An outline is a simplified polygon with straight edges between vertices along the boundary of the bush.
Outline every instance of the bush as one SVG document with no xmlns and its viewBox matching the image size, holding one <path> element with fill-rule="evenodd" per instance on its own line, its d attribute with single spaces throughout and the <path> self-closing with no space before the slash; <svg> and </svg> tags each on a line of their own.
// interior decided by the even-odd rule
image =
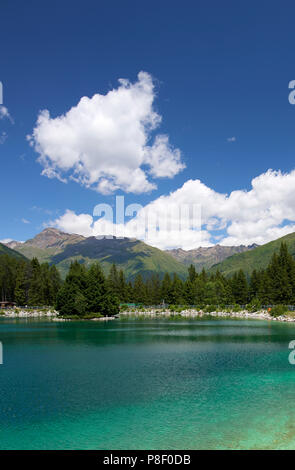
<svg viewBox="0 0 295 470">
<path fill-rule="evenodd" d="M 242 311 L 242 309 L 240 305 L 236 304 L 235 303 L 232 307 L 231 311 L 237 313 Z"/>
<path fill-rule="evenodd" d="M 288 307 L 284 305 L 277 305 L 273 307 L 272 307 L 270 311 L 270 315 L 274 317 L 277 317 L 283 315 L 289 311 Z"/>
<path fill-rule="evenodd" d="M 133 310 L 135 309 L 130 309 L 127 304 L 124 304 L 120 305 L 120 311 L 124 311 Z"/>
<path fill-rule="evenodd" d="M 208 305 L 204 308 L 204 312 L 207 313 L 215 312 L 219 309 L 214 305 Z"/>
<path fill-rule="evenodd" d="M 248 311 L 253 313 L 256 312 L 262 308 L 261 302 L 257 299 L 252 299 L 252 300 L 247 306 L 246 304 L 246 308 Z"/>
</svg>

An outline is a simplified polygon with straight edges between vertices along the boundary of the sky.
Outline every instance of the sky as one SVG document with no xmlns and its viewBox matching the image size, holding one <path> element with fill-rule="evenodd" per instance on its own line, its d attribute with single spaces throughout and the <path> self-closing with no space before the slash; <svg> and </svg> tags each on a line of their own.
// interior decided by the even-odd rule
<svg viewBox="0 0 295 470">
<path fill-rule="evenodd" d="M 107 234 L 134 236 L 162 249 L 178 247 L 190 249 L 202 246 L 265 243 L 295 230 L 295 185 L 294 150 L 295 106 L 290 98 L 289 83 L 295 79 L 295 54 L 294 1 L 196 1 L 102 2 L 86 0 L 1 1 L 0 80 L 3 86 L 3 102 L 0 106 L 1 212 L 0 240 L 26 240 L 48 226 L 87 236 Z M 112 222 L 107 207 L 115 209 L 118 196 L 124 196 L 125 209 L 129 205 L 124 222 L 118 217 Z M 183 209 L 185 223 L 179 225 L 179 215 Z M 108 219 L 98 217 L 108 212 Z M 145 229 L 149 219 L 148 235 Z"/>
</svg>

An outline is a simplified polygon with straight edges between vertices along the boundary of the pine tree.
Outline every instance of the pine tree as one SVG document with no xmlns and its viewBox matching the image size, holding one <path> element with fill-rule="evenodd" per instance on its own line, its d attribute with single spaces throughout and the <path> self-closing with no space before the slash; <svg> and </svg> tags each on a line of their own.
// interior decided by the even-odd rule
<svg viewBox="0 0 295 470">
<path fill-rule="evenodd" d="M 117 268 L 115 264 L 112 264 L 108 277 L 108 284 L 111 291 L 117 298 L 120 298 L 120 283 L 119 274 Z"/>
<path fill-rule="evenodd" d="M 250 279 L 249 290 L 249 294 L 250 300 L 254 298 L 257 298 L 258 296 L 260 281 L 260 276 L 258 272 L 254 269 L 251 275 Z"/>
<path fill-rule="evenodd" d="M 56 302 L 57 295 L 62 285 L 60 274 L 58 270 L 55 265 L 51 265 L 50 268 L 49 272 L 51 289 L 50 296 L 49 305 L 54 305 Z"/>
<path fill-rule="evenodd" d="M 188 269 L 188 279 L 191 283 L 195 283 L 194 282 L 198 276 L 194 265 L 192 264 L 191 264 Z"/>
<path fill-rule="evenodd" d="M 235 273 L 232 279 L 232 291 L 235 302 L 241 305 L 246 304 L 248 300 L 248 287 L 247 280 L 245 274 L 241 268 L 237 273 Z"/>
<path fill-rule="evenodd" d="M 151 303 L 154 305 L 159 305 L 161 302 L 161 283 L 160 278 L 158 273 L 154 274 L 152 274 L 151 281 L 151 291 L 152 289 L 151 296 Z"/>
<path fill-rule="evenodd" d="M 183 283 L 181 279 L 174 272 L 170 293 L 170 303 L 177 305 L 182 305 L 184 302 L 184 294 Z"/>
<path fill-rule="evenodd" d="M 119 272 L 118 287 L 118 291 L 119 296 L 118 297 L 121 303 L 122 302 L 126 302 L 127 300 L 127 289 L 125 276 L 123 271 L 122 268 Z"/>
<path fill-rule="evenodd" d="M 201 272 L 199 277 L 201 281 L 205 284 L 208 280 L 208 276 L 204 268 L 203 268 Z"/>
<path fill-rule="evenodd" d="M 195 299 L 196 304 L 201 305 L 204 303 L 205 295 L 205 287 L 206 283 L 205 278 L 207 281 L 207 276 L 204 270 L 203 270 L 201 275 L 197 278 L 194 284 L 195 292 L 196 293 L 195 297 L 196 301 Z"/>
<path fill-rule="evenodd" d="M 258 289 L 257 296 L 256 296 L 262 304 L 263 305 L 269 305 L 271 302 L 271 298 L 270 298 L 272 291 L 271 285 L 271 281 L 267 271 L 265 270 L 261 270 L 258 275 L 259 277 L 259 284 Z"/>
<path fill-rule="evenodd" d="M 28 293 L 28 304 L 32 306 L 39 306 L 44 305 L 43 288 L 44 287 L 42 282 L 41 269 L 39 262 L 37 258 L 33 258 L 31 262 L 31 274 L 30 285 Z"/>
<path fill-rule="evenodd" d="M 90 268 L 87 273 L 86 287 L 85 294 L 87 302 L 88 311 L 92 313 L 101 313 L 105 309 L 103 304 L 107 291 L 107 284 L 102 270 L 99 263 L 94 263 Z"/>
<path fill-rule="evenodd" d="M 86 314 L 87 308 L 87 300 L 84 294 L 86 290 L 87 282 L 86 271 L 84 266 L 75 261 L 71 265 L 69 271 L 67 275 L 64 283 L 62 287 L 57 294 L 56 305 L 57 310 L 63 315 L 77 315 L 82 316 Z"/>
<path fill-rule="evenodd" d="M 17 305 L 24 306 L 26 305 L 27 301 L 27 264 L 26 262 L 21 262 L 18 267 L 16 275 L 16 278 L 14 294 L 14 299 Z"/>
<path fill-rule="evenodd" d="M 135 303 L 139 303 L 146 304 L 146 287 L 143 281 L 142 275 L 141 274 L 137 274 L 134 281 L 134 286 L 133 291 L 134 299 Z"/>
<path fill-rule="evenodd" d="M 161 289 L 161 293 L 162 301 L 164 301 L 164 303 L 169 304 L 171 303 L 171 294 L 172 284 L 171 279 L 169 273 L 165 273 L 162 283 Z"/>
<path fill-rule="evenodd" d="M 48 263 L 44 263 L 40 265 L 41 276 L 42 290 L 42 297 L 44 305 L 51 305 L 51 299 L 52 287 L 50 275 L 50 270 L 49 265 Z"/>
</svg>

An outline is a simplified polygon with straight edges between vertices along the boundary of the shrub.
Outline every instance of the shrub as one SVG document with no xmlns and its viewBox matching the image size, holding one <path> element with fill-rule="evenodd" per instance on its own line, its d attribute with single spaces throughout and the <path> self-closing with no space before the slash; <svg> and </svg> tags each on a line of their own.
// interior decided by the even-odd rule
<svg viewBox="0 0 295 470">
<path fill-rule="evenodd" d="M 261 302 L 257 299 L 252 299 L 252 300 L 247 306 L 246 304 L 246 308 L 248 311 L 253 313 L 256 312 L 262 308 Z"/>
<path fill-rule="evenodd" d="M 204 312 L 207 313 L 209 313 L 214 312 L 218 310 L 216 306 L 214 305 L 208 305 L 204 308 Z"/>
<path fill-rule="evenodd" d="M 277 317 L 283 315 L 289 311 L 288 307 L 284 305 L 277 305 L 273 307 L 272 307 L 270 311 L 270 315 L 274 317 Z"/>
<path fill-rule="evenodd" d="M 241 312 L 242 310 L 241 306 L 237 304 L 234 304 L 232 307 L 231 311 L 234 312 Z"/>
<path fill-rule="evenodd" d="M 123 304 L 121 305 L 120 306 L 120 311 L 134 310 L 135 309 L 130 309 L 127 304 Z"/>
</svg>

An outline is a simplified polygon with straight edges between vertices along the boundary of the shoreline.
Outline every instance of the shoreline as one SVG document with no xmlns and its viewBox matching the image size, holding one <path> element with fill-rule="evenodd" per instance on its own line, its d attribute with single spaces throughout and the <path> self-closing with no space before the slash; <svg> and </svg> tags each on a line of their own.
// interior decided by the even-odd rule
<svg viewBox="0 0 295 470">
<path fill-rule="evenodd" d="M 265 310 L 254 312 L 250 312 L 246 310 L 243 310 L 239 312 L 229 312 L 221 311 L 205 312 L 201 310 L 188 309 L 178 312 L 168 310 L 150 309 L 143 311 L 128 311 L 120 312 L 120 317 L 124 318 L 162 318 L 171 319 L 175 318 L 180 319 L 197 319 L 208 318 L 208 317 L 229 319 L 233 318 L 238 319 L 251 319 L 286 322 L 291 323 L 295 323 L 295 314 L 294 317 L 287 314 L 275 317 L 272 316 Z"/>
<path fill-rule="evenodd" d="M 40 310 L 22 310 L 8 309 L 1 314 L 0 318 L 11 319 L 45 319 L 56 322 L 73 321 L 110 321 L 118 319 L 136 318 L 145 319 L 196 319 L 216 318 L 231 319 L 246 319 L 274 321 L 286 322 L 291 323 L 295 323 L 295 315 L 286 314 L 275 317 L 271 316 L 266 310 L 262 310 L 255 312 L 251 312 L 244 310 L 237 312 L 220 311 L 206 312 L 202 310 L 189 309 L 185 309 L 181 311 L 173 311 L 166 309 L 160 309 L 148 308 L 144 310 L 127 310 L 120 312 L 117 316 L 101 317 L 85 318 L 81 317 L 73 318 L 61 317 L 57 311 L 53 309 L 48 311 Z"/>
<path fill-rule="evenodd" d="M 114 320 L 118 317 L 112 316 L 107 317 L 99 316 L 91 318 L 75 318 L 71 317 L 67 318 L 59 315 L 59 312 L 53 309 L 51 310 L 25 309 L 7 309 L 2 311 L 1 315 L 0 313 L 0 318 L 10 319 L 45 319 L 56 322 L 73 321 L 107 321 Z"/>
</svg>

